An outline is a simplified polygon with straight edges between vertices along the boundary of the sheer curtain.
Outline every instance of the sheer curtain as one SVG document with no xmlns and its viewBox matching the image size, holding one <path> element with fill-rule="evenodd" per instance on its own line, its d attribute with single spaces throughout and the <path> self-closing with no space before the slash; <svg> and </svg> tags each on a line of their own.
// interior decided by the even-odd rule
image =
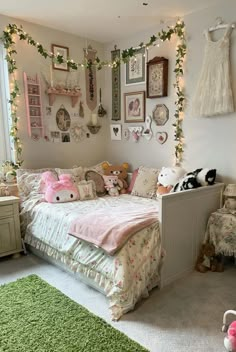
<svg viewBox="0 0 236 352">
<path fill-rule="evenodd" d="M 5 160 L 9 160 L 14 161 L 13 156 L 12 147 L 13 147 L 11 139 L 9 135 L 10 127 L 10 107 L 8 102 L 9 98 L 9 80 L 6 60 L 4 59 L 6 52 L 1 42 L 0 45 L 0 165 Z"/>
</svg>

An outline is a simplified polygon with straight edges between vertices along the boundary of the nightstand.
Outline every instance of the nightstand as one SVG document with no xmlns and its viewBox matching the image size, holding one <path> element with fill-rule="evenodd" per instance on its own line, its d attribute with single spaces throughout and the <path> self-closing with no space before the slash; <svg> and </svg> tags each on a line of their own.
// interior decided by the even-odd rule
<svg viewBox="0 0 236 352">
<path fill-rule="evenodd" d="M 0 257 L 18 253 L 23 251 L 22 244 L 20 229 L 19 212 L 19 197 L 10 196 L 8 197 L 0 197 Z"/>
</svg>

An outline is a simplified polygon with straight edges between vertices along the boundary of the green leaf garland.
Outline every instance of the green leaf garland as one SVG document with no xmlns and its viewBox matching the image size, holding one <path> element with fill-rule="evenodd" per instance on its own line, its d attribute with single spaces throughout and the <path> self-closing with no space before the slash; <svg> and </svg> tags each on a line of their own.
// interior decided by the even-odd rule
<svg viewBox="0 0 236 352">
<path fill-rule="evenodd" d="M 3 32 L 1 39 L 7 52 L 6 57 L 5 58 L 8 64 L 8 72 L 14 77 L 14 73 L 17 69 L 16 62 L 14 58 L 17 53 L 15 46 L 14 35 L 16 35 L 20 40 L 25 41 L 30 45 L 35 47 L 41 56 L 42 56 L 46 59 L 48 58 L 57 64 L 67 63 L 68 67 L 74 70 L 85 67 L 89 69 L 94 65 L 98 71 L 105 67 L 115 68 L 122 63 L 128 62 L 131 57 L 135 56 L 138 51 L 142 48 L 148 49 L 152 46 L 155 46 L 158 41 L 169 41 L 173 35 L 177 35 L 179 39 L 179 43 L 176 49 L 176 59 L 174 72 L 175 74 L 175 82 L 174 86 L 176 91 L 175 110 L 175 123 L 173 124 L 174 130 L 175 152 L 176 164 L 180 164 L 183 156 L 184 148 L 182 124 L 185 101 L 185 95 L 180 81 L 184 73 L 183 68 L 186 51 L 185 25 L 183 21 L 178 20 L 174 27 L 168 27 L 166 31 L 162 30 L 155 35 L 152 35 L 147 43 L 142 42 L 136 47 L 131 47 L 122 51 L 121 56 L 116 58 L 114 61 L 103 61 L 97 56 L 93 63 L 91 60 L 84 59 L 80 62 L 74 62 L 74 60 L 69 58 L 65 59 L 59 54 L 56 55 L 46 50 L 43 45 L 35 41 L 28 33 L 24 31 L 22 26 L 19 27 L 15 24 L 9 24 Z M 17 98 L 19 95 L 19 89 L 18 82 L 14 79 L 13 86 L 10 93 L 10 97 L 9 101 L 11 108 L 12 127 L 10 133 L 14 141 L 16 154 L 16 162 L 19 166 L 23 162 L 21 157 L 22 151 L 22 145 L 18 135 L 18 124 L 19 118 L 17 114 Z"/>
</svg>

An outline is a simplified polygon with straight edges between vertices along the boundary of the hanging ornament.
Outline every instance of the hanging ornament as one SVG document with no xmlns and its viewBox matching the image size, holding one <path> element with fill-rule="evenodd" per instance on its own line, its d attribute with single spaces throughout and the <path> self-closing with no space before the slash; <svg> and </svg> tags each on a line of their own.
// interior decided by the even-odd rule
<svg viewBox="0 0 236 352">
<path fill-rule="evenodd" d="M 71 135 L 75 142 L 80 142 L 85 139 L 86 135 L 86 132 L 83 126 L 78 124 L 73 124 L 71 128 Z"/>
<path fill-rule="evenodd" d="M 103 107 L 101 101 L 101 89 L 100 87 L 99 94 L 99 101 L 98 112 L 98 116 L 101 117 L 105 116 L 106 115 L 106 111 Z"/>
<path fill-rule="evenodd" d="M 84 102 L 80 101 L 79 108 L 79 116 L 82 118 L 84 118 L 84 110 L 83 103 Z"/>
</svg>

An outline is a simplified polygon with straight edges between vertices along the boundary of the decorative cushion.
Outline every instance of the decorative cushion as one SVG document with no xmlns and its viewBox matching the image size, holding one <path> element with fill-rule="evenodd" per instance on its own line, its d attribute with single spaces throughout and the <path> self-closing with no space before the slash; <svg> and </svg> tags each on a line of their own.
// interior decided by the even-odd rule
<svg viewBox="0 0 236 352">
<path fill-rule="evenodd" d="M 93 180 L 95 184 L 96 188 L 96 193 L 98 197 L 106 195 L 106 192 L 104 180 L 102 175 L 97 172 L 93 170 L 88 170 L 85 174 L 85 179 L 86 181 Z"/>
<path fill-rule="evenodd" d="M 80 166 L 78 167 L 77 167 L 69 169 L 65 169 L 57 168 L 55 169 L 58 175 L 59 176 L 63 174 L 70 174 L 72 177 L 75 183 L 77 183 L 85 179 L 84 176 L 84 168 Z"/>
<path fill-rule="evenodd" d="M 82 181 L 77 184 L 78 189 L 79 193 L 79 196 L 80 200 L 91 200 L 96 198 L 96 188 L 95 184 L 93 180 L 88 180 L 90 181 Z"/>
<path fill-rule="evenodd" d="M 137 169 L 133 171 L 131 180 L 127 191 L 129 192 L 127 193 L 131 193 L 133 189 L 134 184 L 136 180 L 138 174 L 138 170 L 140 169 Z"/>
<path fill-rule="evenodd" d="M 133 187 L 131 194 L 135 196 L 138 196 L 148 198 L 156 198 L 156 187 L 158 176 L 160 171 L 158 169 L 143 167 L 145 166 L 141 166 L 138 171 L 138 174 Z"/>
<path fill-rule="evenodd" d="M 55 168 L 50 168 L 34 169 L 21 169 L 21 168 L 16 170 L 17 178 L 19 177 L 23 174 L 27 173 L 28 174 L 42 174 L 44 172 L 48 171 L 52 172 L 56 174 Z"/>
<path fill-rule="evenodd" d="M 34 192 L 39 194 L 42 193 L 43 187 L 43 182 L 41 179 L 41 173 L 28 173 L 26 172 L 20 176 L 17 175 L 17 181 L 19 192 L 20 197 L 23 198 L 28 197 L 30 193 Z"/>
</svg>

